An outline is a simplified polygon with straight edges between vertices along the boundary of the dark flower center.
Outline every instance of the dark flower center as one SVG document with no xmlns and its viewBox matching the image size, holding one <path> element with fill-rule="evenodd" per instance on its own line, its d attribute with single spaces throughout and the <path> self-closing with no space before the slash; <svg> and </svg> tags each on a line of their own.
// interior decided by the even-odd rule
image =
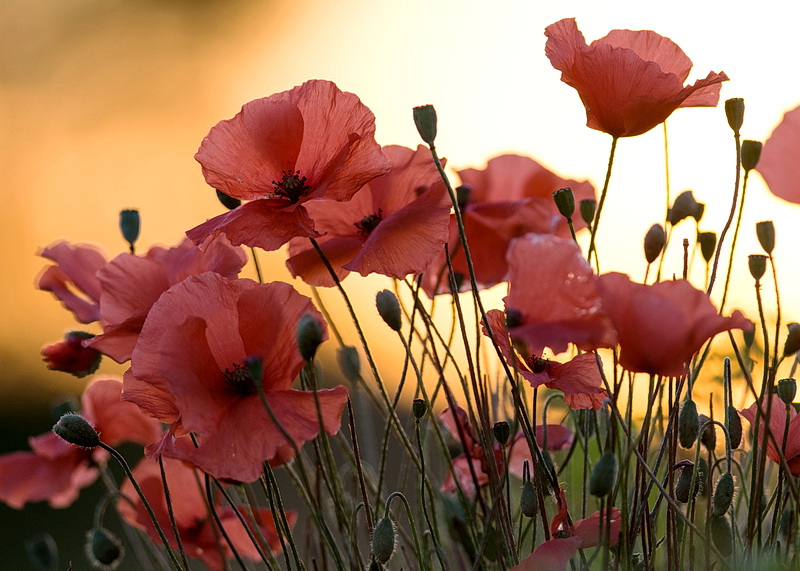
<svg viewBox="0 0 800 571">
<path fill-rule="evenodd" d="M 354 225 L 362 236 L 369 236 L 382 220 L 382 209 L 379 209 L 377 214 L 372 214 L 364 217 L 361 221 L 354 223 Z"/>
<path fill-rule="evenodd" d="M 550 361 L 541 357 L 538 357 L 532 354 L 526 361 L 529 366 L 534 373 L 541 373 L 547 370 L 551 365 Z"/>
<path fill-rule="evenodd" d="M 301 177 L 299 171 L 289 170 L 291 171 L 282 171 L 282 178 L 279 182 L 274 180 L 271 182 L 274 186 L 274 196 L 287 199 L 290 204 L 295 204 L 312 188 L 306 184 L 307 178 Z"/>
<path fill-rule="evenodd" d="M 256 387 L 248 368 L 245 366 L 234 363 L 231 370 L 226 368 L 223 374 L 226 384 L 234 394 L 242 397 L 246 397 L 256 393 Z"/>
</svg>

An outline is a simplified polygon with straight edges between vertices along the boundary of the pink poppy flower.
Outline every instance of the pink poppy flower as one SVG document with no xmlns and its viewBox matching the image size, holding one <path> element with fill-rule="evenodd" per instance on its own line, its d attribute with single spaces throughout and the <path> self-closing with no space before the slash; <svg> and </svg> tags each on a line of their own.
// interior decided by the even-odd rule
<svg viewBox="0 0 800 571">
<path fill-rule="evenodd" d="M 444 186 L 427 148 L 421 145 L 415 151 L 401 146 L 390 146 L 382 148 L 392 163 L 392 171 L 370 181 L 348 202 L 312 201 L 305 206 L 314 222 L 316 229 L 326 235 L 319 239 L 319 245 L 341 280 L 353 270 L 364 276 L 375 273 L 397 278 L 422 272 L 442 249 L 448 235 L 448 224 L 451 205 Z M 305 238 L 294 238 L 290 243 L 287 265 L 294 276 L 299 276 L 310 285 L 331 287 L 335 284 L 320 257 Z"/>
<path fill-rule="evenodd" d="M 572 188 L 576 204 L 581 200 L 595 197 L 595 191 L 591 183 L 561 178 L 529 157 L 514 155 L 502 155 L 489 160 L 485 169 L 466 169 L 457 172 L 464 186 L 469 188 L 467 198 L 461 206 L 463 220 L 478 283 L 483 288 L 491 287 L 507 279 L 508 263 L 504 255 L 511 239 L 528 233 L 553 234 L 566 238 L 570 237 L 568 225 L 553 202 L 553 192 L 565 187 Z M 467 263 L 460 242 L 454 215 L 450 221 L 449 246 L 453 268 L 464 288 L 469 288 Z M 429 296 L 440 293 L 450 293 L 450 288 L 446 280 L 447 272 L 446 259 L 442 253 L 426 273 L 423 285 Z M 573 221 L 577 231 L 586 225 L 577 214 Z"/>
<path fill-rule="evenodd" d="M 591 353 L 578 354 L 566 363 L 560 363 L 531 354 L 522 359 L 509 342 L 509 335 L 506 329 L 506 321 L 504 313 L 499 310 L 490 310 L 487 314 L 487 319 L 491 327 L 494 339 L 510 367 L 514 369 L 535 388 L 544 385 L 549 388 L 562 391 L 564 395 L 564 402 L 573 409 L 591 408 L 595 410 L 602 408 L 608 395 L 603 386 L 595 355 Z M 487 328 L 483 324 L 482 329 L 484 335 L 489 336 Z"/>
<path fill-rule="evenodd" d="M 92 246 L 82 245 L 72 246 L 62 240 L 42 250 L 40 255 L 56 263 L 56 265 L 46 267 L 37 280 L 37 287 L 42 290 L 51 292 L 68 310 L 72 311 L 78 321 L 82 323 L 90 323 L 100 319 L 99 302 L 102 288 L 95 274 L 107 263 L 105 256 Z"/>
<path fill-rule="evenodd" d="M 774 130 L 764 145 L 756 169 L 761 175 L 772 193 L 781 198 L 800 205 L 800 166 L 797 159 L 800 147 L 800 106 L 785 114 L 782 120 Z"/>
<path fill-rule="evenodd" d="M 285 283 L 258 284 L 249 280 L 228 280 L 216 273 L 208 272 L 197 276 L 191 276 L 163 294 L 150 311 L 124 379 L 124 399 L 135 403 L 147 414 L 173 426 L 165 441 L 147 451 L 187 460 L 218 478 L 244 482 L 256 480 L 262 472 L 264 460 L 279 464 L 293 455 L 292 440 L 298 446 L 318 435 L 321 430 L 333 435 L 339 429 L 342 411 L 348 399 L 347 387 L 341 386 L 316 392 L 293 390 L 291 386 L 304 364 L 296 343 L 296 328 L 302 314 L 309 313 L 324 327 L 322 319 L 310 300 Z M 262 384 L 266 400 L 289 438 L 273 423 L 261 400 L 245 363 L 248 358 L 261 358 L 263 365 Z M 200 446 L 195 448 L 185 434 L 195 432 Z"/>
<path fill-rule="evenodd" d="M 227 542 L 222 539 L 207 505 L 203 474 L 180 460 L 164 459 L 164 468 L 177 529 L 187 556 L 201 560 L 212 570 L 223 569 L 227 560 L 233 557 L 233 552 Z M 150 505 L 172 549 L 177 550 L 178 546 L 173 534 L 159 466 L 155 460 L 143 459 L 132 471 Z M 121 487 L 121 493 L 131 501 L 117 501 L 117 509 L 125 521 L 132 526 L 147 532 L 153 541 L 160 545 L 161 539 L 140 498 L 130 482 L 126 480 Z M 237 552 L 241 557 L 252 560 L 260 560 L 260 556 L 236 514 L 230 506 L 219 501 L 215 506 L 223 526 Z M 263 508 L 255 508 L 254 514 L 259 523 L 259 530 L 251 530 L 255 537 L 263 536 L 273 552 L 280 552 L 281 546 L 274 519 L 270 511 Z M 298 515 L 294 512 L 286 512 L 290 526 L 294 526 Z M 249 520 L 249 516 L 243 512 L 245 522 Z"/>
<path fill-rule="evenodd" d="M 389 161 L 374 138 L 375 126 L 373 113 L 353 94 L 342 92 L 330 81 L 312 80 L 290 90 L 247 103 L 237 115 L 216 125 L 204 139 L 195 157 L 202 167 L 203 175 L 209 185 L 236 199 L 250 201 L 187 232 L 188 236 L 199 246 L 209 237 L 224 233 L 234 245 L 244 244 L 269 250 L 277 249 L 294 237 L 316 237 L 320 236 L 303 203 L 313 199 L 348 201 L 365 183 L 389 171 Z"/>
<path fill-rule="evenodd" d="M 587 112 L 587 126 L 615 137 L 629 137 L 643 134 L 662 122 L 679 107 L 715 106 L 718 102 L 721 82 L 729 80 L 725 73 L 712 73 L 690 85 L 684 85 L 693 63 L 674 42 L 651 31 L 613 30 L 606 36 L 587 45 L 573 18 L 567 18 L 550 25 L 544 30 L 547 37 L 545 52 L 554 68 L 562 72 L 560 79 L 577 90 Z"/>
<path fill-rule="evenodd" d="M 13 508 L 20 509 L 27 503 L 46 500 L 54 508 L 68 507 L 77 497 L 80 490 L 92 484 L 99 474 L 98 464 L 105 462 L 108 453 L 101 449 L 86 449 L 69 444 L 51 431 L 28 440 L 33 452 L 17 452 L 0 456 L 0 499 Z M 93 381 L 88 385 L 81 399 L 83 416 L 94 425 L 103 442 L 112 446 L 125 442 L 132 442 L 144 445 L 157 441 L 161 435 L 161 425 L 153 419 L 145 417 L 136 406 L 120 401 L 122 384 L 118 379 L 104 378 Z"/>
<path fill-rule="evenodd" d="M 633 283 L 627 275 L 616 273 L 608 273 L 599 277 L 598 286 L 602 296 L 604 310 L 610 316 L 619 337 L 619 364 L 628 371 L 673 376 L 684 375 L 685 365 L 704 343 L 720 332 L 736 329 L 750 330 L 754 325 L 737 310 L 729 317 L 721 316 L 704 292 L 696 289 L 684 280 L 667 281 L 649 285 Z"/>
<path fill-rule="evenodd" d="M 85 347 L 83 343 L 94 335 L 78 331 L 73 331 L 66 334 L 64 340 L 58 343 L 44 347 L 41 352 L 48 369 L 70 373 L 79 378 L 92 374 L 98 369 L 101 359 L 101 353 L 90 347 Z"/>
<path fill-rule="evenodd" d="M 767 435 L 767 455 L 769 459 L 780 465 L 780 456 L 776 442 L 783 448 L 783 453 L 791 473 L 795 476 L 800 476 L 800 418 L 794 406 L 788 406 L 789 413 L 788 430 L 786 437 L 786 444 L 783 446 L 784 433 L 787 427 L 786 414 L 787 407 L 777 395 L 773 394 L 769 418 L 769 427 L 775 441 Z M 749 407 L 738 412 L 754 427 L 757 408 L 757 404 L 756 401 Z M 765 433 L 766 427 L 764 420 L 767 416 L 768 408 L 766 401 L 762 406 L 762 410 L 759 421 L 759 439 L 758 446 L 762 446 L 762 439 Z"/>
<path fill-rule="evenodd" d="M 553 236 L 531 234 L 513 240 L 506 255 L 509 265 L 509 294 L 504 299 L 507 314 L 513 314 L 514 326 L 509 329 L 513 338 L 524 340 L 533 354 L 540 355 L 547 346 L 557 354 L 565 351 L 570 342 L 586 352 L 601 347 L 614 347 L 617 338 L 610 321 L 603 309 L 596 278 L 577 245 L 572 241 Z"/>
</svg>

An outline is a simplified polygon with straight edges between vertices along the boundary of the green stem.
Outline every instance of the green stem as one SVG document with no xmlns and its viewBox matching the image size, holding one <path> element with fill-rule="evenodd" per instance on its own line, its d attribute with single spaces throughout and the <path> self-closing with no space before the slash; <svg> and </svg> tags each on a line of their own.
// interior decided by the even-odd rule
<svg viewBox="0 0 800 571">
<path fill-rule="evenodd" d="M 597 231 L 601 214 L 606 197 L 609 185 L 618 137 L 612 137 L 612 143 L 603 187 L 591 229 L 591 235 L 589 249 L 587 256 L 587 260 L 591 266 L 591 260 L 593 253 L 595 256 L 596 266 L 598 275 L 600 273 L 599 262 L 596 251 L 595 243 Z"/>
</svg>

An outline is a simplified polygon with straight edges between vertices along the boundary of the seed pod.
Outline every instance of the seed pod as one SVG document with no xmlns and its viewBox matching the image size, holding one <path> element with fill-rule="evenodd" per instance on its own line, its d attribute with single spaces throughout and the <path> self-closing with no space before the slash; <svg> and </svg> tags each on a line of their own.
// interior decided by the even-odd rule
<svg viewBox="0 0 800 571">
<path fill-rule="evenodd" d="M 744 113 L 745 107 L 743 98 L 732 98 L 727 100 L 726 99 L 724 106 L 726 115 L 729 125 L 737 136 L 743 124 Z"/>
<path fill-rule="evenodd" d="M 599 459 L 592 471 L 589 483 L 589 493 L 597 497 L 603 497 L 609 494 L 615 485 L 618 473 L 618 462 L 615 454 L 611 451 L 606 451 Z"/>
<path fill-rule="evenodd" d="M 575 207 L 575 202 L 572 188 L 566 187 L 553 192 L 553 197 L 556 205 L 560 213 L 567 219 L 571 219 L 574 213 Z"/>
<path fill-rule="evenodd" d="M 679 416 L 679 442 L 682 447 L 687 448 L 694 446 L 699 430 L 699 417 L 697 411 L 696 404 L 691 400 L 686 400 L 681 408 Z"/>
<path fill-rule="evenodd" d="M 412 403 L 412 412 L 414 416 L 417 420 L 421 419 L 427 411 L 427 406 L 426 402 L 422 399 L 414 399 Z"/>
<path fill-rule="evenodd" d="M 384 517 L 378 523 L 373 530 L 371 546 L 372 557 L 378 562 L 385 565 L 393 556 L 395 547 L 395 530 L 393 521 L 388 517 Z"/>
<path fill-rule="evenodd" d="M 775 245 L 775 231 L 773 221 L 761 221 L 756 224 L 756 232 L 759 243 L 767 254 L 771 254 Z"/>
<path fill-rule="evenodd" d="M 595 215 L 597 205 L 596 200 L 592 199 L 584 199 L 579 202 L 579 208 L 582 220 L 588 225 L 591 225 Z"/>
<path fill-rule="evenodd" d="M 735 489 L 733 477 L 728 471 L 720 476 L 717 482 L 712 499 L 712 516 L 721 517 L 727 512 L 731 505 Z"/>
<path fill-rule="evenodd" d="M 521 513 L 527 517 L 531 518 L 535 517 L 538 507 L 538 497 L 534 486 L 532 480 L 527 480 L 523 485 L 520 500 L 520 505 Z"/>
<path fill-rule="evenodd" d="M 714 232 L 700 232 L 697 236 L 697 240 L 700 246 L 701 253 L 706 263 L 709 263 L 713 257 L 716 247 L 717 237 Z"/>
<path fill-rule="evenodd" d="M 141 222 L 139 211 L 135 209 L 127 209 L 120 212 L 119 225 L 123 237 L 129 245 L 131 252 L 133 252 L 136 240 L 139 238 Z"/>
<path fill-rule="evenodd" d="M 413 117 L 415 125 L 423 141 L 430 146 L 433 146 L 437 133 L 437 117 L 435 109 L 433 105 L 428 104 L 413 108 Z"/>
<path fill-rule="evenodd" d="M 762 151 L 763 145 L 760 141 L 748 140 L 743 140 L 741 147 L 741 159 L 743 170 L 748 171 L 754 169 L 757 165 Z"/>
<path fill-rule="evenodd" d="M 784 357 L 790 356 L 800 350 L 800 324 L 796 323 L 789 323 L 787 326 L 788 332 L 784 347 Z"/>
<path fill-rule="evenodd" d="M 733 536 L 731 527 L 727 517 L 711 517 L 709 521 L 711 536 L 713 543 L 723 556 L 727 557 L 733 553 Z"/>
<path fill-rule="evenodd" d="M 748 255 L 748 266 L 752 277 L 757 281 L 762 278 L 766 270 L 766 266 L 767 256 L 759 254 Z"/>
<path fill-rule="evenodd" d="M 726 425 L 730 439 L 730 448 L 738 448 L 741 442 L 742 434 L 742 428 L 741 419 L 736 409 L 731 405 L 728 406 L 728 417 Z"/>
<path fill-rule="evenodd" d="M 777 393 L 780 399 L 787 405 L 791 405 L 793 402 L 796 395 L 797 387 L 795 379 L 791 378 L 787 378 L 779 381 L 777 385 Z"/>
</svg>

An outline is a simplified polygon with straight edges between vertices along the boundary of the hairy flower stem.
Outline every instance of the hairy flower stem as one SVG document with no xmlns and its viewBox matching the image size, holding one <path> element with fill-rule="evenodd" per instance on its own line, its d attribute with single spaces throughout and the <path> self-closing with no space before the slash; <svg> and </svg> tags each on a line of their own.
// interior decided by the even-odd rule
<svg viewBox="0 0 800 571">
<path fill-rule="evenodd" d="M 355 417 L 351 400 L 348 398 L 347 405 L 349 426 L 354 455 L 355 464 L 359 483 L 359 487 L 365 507 L 366 522 L 368 527 L 368 533 L 374 528 L 373 524 L 372 511 L 367 492 L 362 464 L 360 454 L 357 433 L 355 423 Z"/>
<path fill-rule="evenodd" d="M 589 249 L 587 255 L 587 260 L 590 265 L 593 253 L 595 257 L 595 264 L 598 275 L 600 272 L 599 261 L 597 257 L 595 242 L 601 214 L 607 194 L 618 138 L 619 137 L 612 137 L 612 141 L 604 184 L 601 193 L 593 223 L 591 227 L 591 233 Z"/>
<path fill-rule="evenodd" d="M 237 505 L 225 488 L 218 479 L 213 478 L 213 482 L 217 489 L 222 495 L 230 506 L 254 546 L 259 554 L 259 556 L 268 568 L 272 569 L 269 559 L 263 550 L 258 540 L 248 525 Z"/>
<path fill-rule="evenodd" d="M 183 565 L 186 570 L 190 569 L 185 553 L 183 545 L 177 526 L 173 509 L 173 506 L 164 468 L 163 459 L 161 455 L 159 455 L 158 460 L 162 484 L 164 491 L 166 504 L 173 533 L 176 540 Z"/>
<path fill-rule="evenodd" d="M 728 266 L 726 272 L 725 287 L 724 285 L 723 296 L 720 302 L 719 309 L 719 313 L 722 314 L 729 291 L 729 287 L 738 235 L 741 224 L 749 174 L 750 170 L 746 170 L 744 177 L 736 224 L 734 228 L 731 244 L 731 248 Z"/>
</svg>

